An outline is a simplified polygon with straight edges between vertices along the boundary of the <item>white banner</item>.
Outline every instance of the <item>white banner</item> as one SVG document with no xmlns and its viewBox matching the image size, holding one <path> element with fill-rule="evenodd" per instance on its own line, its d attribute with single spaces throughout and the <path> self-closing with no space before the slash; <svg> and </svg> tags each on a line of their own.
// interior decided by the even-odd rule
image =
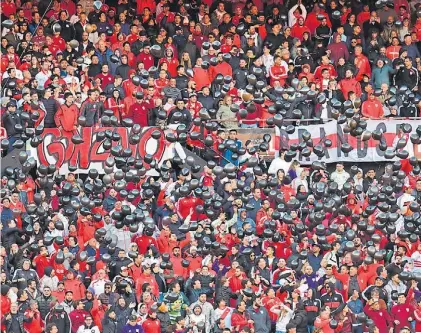
<svg viewBox="0 0 421 333">
<path fill-rule="evenodd" d="M 384 157 L 385 152 L 379 149 L 379 142 L 373 139 L 363 142 L 360 137 L 353 137 L 349 134 L 344 134 L 343 129 L 344 125 L 338 125 L 336 121 L 331 121 L 324 124 L 301 126 L 297 127 L 293 134 L 287 134 L 284 128 L 277 130 L 277 135 L 279 142 L 279 147 L 283 149 L 288 149 L 291 144 L 303 142 L 302 134 L 306 131 L 310 132 L 314 146 L 328 139 L 332 142 L 332 146 L 324 149 L 325 157 L 319 157 L 313 153 L 308 157 L 304 157 L 298 154 L 296 158 L 300 163 L 308 165 L 317 160 L 329 163 L 334 163 L 338 161 L 349 162 L 359 162 L 390 161 Z M 383 137 L 388 147 L 393 147 L 396 140 L 399 127 L 404 124 L 410 124 L 412 127 L 412 132 L 407 135 L 408 139 L 408 143 L 405 148 L 409 153 L 409 157 L 414 155 L 421 159 L 421 148 L 417 145 L 413 145 L 409 138 L 410 134 L 415 133 L 418 126 L 421 126 L 421 120 L 406 119 L 396 120 L 384 119 L 386 120 L 367 120 L 367 130 L 371 132 L 378 130 L 383 133 Z M 345 153 L 340 150 L 343 143 L 348 143 L 354 148 L 350 153 Z M 398 159 L 394 158 L 392 161 Z"/>
</svg>

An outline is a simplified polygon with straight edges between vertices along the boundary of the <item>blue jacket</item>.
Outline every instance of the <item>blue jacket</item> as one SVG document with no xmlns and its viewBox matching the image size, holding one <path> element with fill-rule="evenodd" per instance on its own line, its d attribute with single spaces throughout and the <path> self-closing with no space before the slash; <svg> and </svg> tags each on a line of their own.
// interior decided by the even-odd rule
<svg viewBox="0 0 421 333">
<path fill-rule="evenodd" d="M 262 200 L 260 199 L 257 200 L 253 197 L 248 200 L 248 204 L 252 204 L 254 208 L 251 210 L 247 212 L 247 217 L 253 220 L 254 221 L 256 220 L 256 216 L 258 211 L 261 207 L 262 203 Z"/>
<path fill-rule="evenodd" d="M 382 84 L 385 83 L 389 86 L 390 86 L 390 75 L 394 72 L 393 68 L 389 65 L 385 65 L 381 68 L 380 68 L 376 66 L 372 71 L 372 78 L 373 84 L 375 89 L 380 89 Z"/>
<path fill-rule="evenodd" d="M 244 219 L 246 220 L 240 220 L 242 219 L 238 218 L 236 226 L 237 230 L 243 230 L 243 224 L 245 223 L 249 223 L 254 231 L 256 230 L 256 225 L 255 223 L 252 219 L 248 218 Z"/>
<path fill-rule="evenodd" d="M 110 62 L 110 56 L 114 54 L 113 53 L 110 48 L 106 48 L 106 49 L 102 54 L 98 49 L 95 53 L 95 55 L 97 55 L 99 59 L 99 63 L 102 65 L 105 64 L 109 64 Z"/>
<path fill-rule="evenodd" d="M 3 228 L 7 228 L 7 223 L 13 219 L 13 213 L 11 209 L 9 208 L 3 208 L 1 212 L 1 221 L 3 225 Z"/>
<path fill-rule="evenodd" d="M 225 159 L 222 159 L 222 166 L 227 165 L 225 164 L 231 163 L 237 166 L 239 165 L 239 161 L 238 159 L 236 160 L 233 159 L 232 156 L 234 154 L 230 149 L 226 149 L 223 156 L 224 156 Z M 241 141 L 237 140 L 236 141 L 236 145 L 238 149 L 241 148 L 242 144 Z M 228 160 L 229 162 L 225 161 Z"/>
<path fill-rule="evenodd" d="M 355 300 L 355 301 L 351 299 L 352 300 L 349 300 L 347 304 L 349 308 L 352 312 L 354 314 L 358 314 L 363 312 L 363 305 L 360 299 Z"/>
<path fill-rule="evenodd" d="M 109 195 L 110 196 L 107 196 L 103 202 L 103 208 L 108 212 L 110 212 L 113 208 L 114 210 L 114 206 L 117 201 L 117 198 Z"/>
<path fill-rule="evenodd" d="M 421 56 L 418 49 L 416 45 L 412 44 L 410 45 L 404 45 L 402 46 L 402 50 L 406 50 L 407 52 L 408 57 L 410 57 L 415 65 L 415 60 L 417 57 L 421 57 Z"/>
</svg>

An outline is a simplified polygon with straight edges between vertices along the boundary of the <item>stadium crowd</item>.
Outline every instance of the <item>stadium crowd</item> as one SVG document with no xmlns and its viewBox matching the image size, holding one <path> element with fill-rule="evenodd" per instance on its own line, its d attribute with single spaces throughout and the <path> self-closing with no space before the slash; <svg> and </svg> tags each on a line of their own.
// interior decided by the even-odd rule
<svg viewBox="0 0 421 333">
<path fill-rule="evenodd" d="M 130 127 L 135 135 L 142 127 L 178 128 L 165 139 L 182 143 L 208 163 L 202 167 L 191 155 L 184 161 L 176 157 L 159 164 L 148 156 L 136 159 L 124 150 L 112 149 L 104 170 L 90 169 L 88 175 L 73 174 L 59 175 L 55 165 L 34 165 L 25 151 L 19 151 L 15 168 L 5 168 L 1 181 L 1 331 L 8 333 L 171 333 L 364 333 L 421 332 L 421 215 L 421 169 L 415 156 L 398 155 L 404 160 L 392 161 L 383 168 L 369 167 L 366 172 L 355 165 L 346 170 L 339 160 L 333 173 L 322 162 L 314 162 L 309 169 L 293 159 L 301 145 L 282 151 L 268 166 L 260 154 L 268 149 L 269 138 L 259 145 L 238 140 L 236 128 L 281 127 L 284 119 L 293 127 L 299 121 L 354 121 L 352 135 L 364 119 L 418 117 L 420 104 L 421 34 L 421 1 L 288 1 L 270 0 L 174 1 L 168 0 L 44 1 L 4 0 L 1 4 L 1 118 L 5 133 L 0 145 L 4 156 L 28 143 L 34 148 L 41 143 L 43 129 L 59 128 L 63 137 L 80 145 L 79 128 Z M 420 143 L 421 130 L 412 135 L 405 124 L 394 144 L 402 150 L 410 141 Z M 107 131 L 97 140 L 114 141 L 119 141 L 119 136 Z"/>
</svg>

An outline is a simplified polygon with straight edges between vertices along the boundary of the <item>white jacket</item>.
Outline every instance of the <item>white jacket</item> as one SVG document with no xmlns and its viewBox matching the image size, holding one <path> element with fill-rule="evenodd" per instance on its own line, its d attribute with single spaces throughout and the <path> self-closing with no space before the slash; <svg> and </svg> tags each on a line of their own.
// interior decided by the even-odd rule
<svg viewBox="0 0 421 333">
<path fill-rule="evenodd" d="M 81 325 L 77 331 L 77 333 L 100 333 L 99 328 L 96 326 L 94 326 L 90 328 L 85 328 L 85 325 Z"/>
<path fill-rule="evenodd" d="M 292 163 L 293 162 L 287 162 L 283 159 L 281 157 L 275 158 L 271 163 L 268 170 L 268 174 L 274 174 L 276 177 L 277 172 L 282 168 L 286 175 L 287 174 L 289 170 Z"/>
</svg>

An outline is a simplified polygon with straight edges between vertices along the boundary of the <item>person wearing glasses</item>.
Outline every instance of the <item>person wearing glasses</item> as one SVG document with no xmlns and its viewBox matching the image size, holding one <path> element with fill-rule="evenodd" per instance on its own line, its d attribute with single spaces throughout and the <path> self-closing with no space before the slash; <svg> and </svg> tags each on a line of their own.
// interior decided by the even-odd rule
<svg viewBox="0 0 421 333">
<path fill-rule="evenodd" d="M 322 306 L 327 306 L 333 311 L 337 309 L 344 301 L 343 296 L 335 291 L 334 283 L 330 282 L 328 282 L 324 284 L 325 293 L 321 295 L 320 301 L 321 299 Z"/>
<path fill-rule="evenodd" d="M 100 333 L 99 327 L 94 324 L 92 316 L 89 315 L 85 317 L 84 324 L 79 327 L 77 331 L 77 333 Z"/>
</svg>

